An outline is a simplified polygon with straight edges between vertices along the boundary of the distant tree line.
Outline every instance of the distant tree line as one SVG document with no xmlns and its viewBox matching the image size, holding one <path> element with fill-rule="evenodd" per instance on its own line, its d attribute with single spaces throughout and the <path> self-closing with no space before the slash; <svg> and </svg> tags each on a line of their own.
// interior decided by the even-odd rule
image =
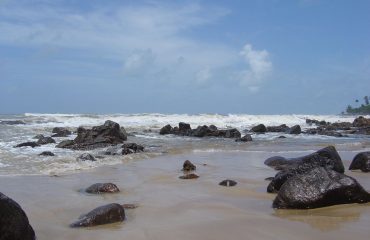
<svg viewBox="0 0 370 240">
<path fill-rule="evenodd" d="M 348 105 L 346 110 L 346 114 L 370 114 L 369 96 L 364 96 L 364 104 L 362 104 L 358 107 L 353 107 L 350 105 Z M 359 100 L 357 99 L 354 101 L 357 103 L 359 103 Z"/>
</svg>

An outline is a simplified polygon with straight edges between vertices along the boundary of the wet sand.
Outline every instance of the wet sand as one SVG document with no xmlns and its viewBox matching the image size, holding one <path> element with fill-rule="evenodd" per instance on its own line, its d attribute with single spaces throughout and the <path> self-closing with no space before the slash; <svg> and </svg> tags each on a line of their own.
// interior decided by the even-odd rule
<svg viewBox="0 0 370 240">
<path fill-rule="evenodd" d="M 263 161 L 274 154 L 266 152 L 220 152 L 214 153 L 198 152 L 185 154 L 171 155 L 125 163 L 113 166 L 107 166 L 83 172 L 58 176 L 28 176 L 0 177 L 0 191 L 17 201 L 26 212 L 39 240 L 62 239 L 90 240 L 105 239 L 128 239 L 132 240 L 147 239 L 153 240 L 180 239 L 221 240 L 230 239 L 293 239 L 369 239 L 370 204 L 360 204 L 341 205 L 311 210 L 275 210 L 271 208 L 272 201 L 275 195 L 265 193 L 268 182 L 263 179 L 275 175 L 275 171 L 263 165 Z M 127 220 L 123 223 L 105 225 L 86 229 L 72 229 L 67 226 L 81 215 L 99 206 L 113 202 L 122 203 L 134 203 L 139 205 L 138 209 L 126 210 Z M 89 195 L 80 190 L 98 182 L 112 182 L 118 185 L 121 190 L 119 194 L 103 195 Z M 197 167 L 196 173 L 201 177 L 195 180 L 182 180 L 177 178 L 183 174 L 180 170 L 185 159 L 191 160 Z M 346 174 L 353 176 L 363 185 L 365 189 L 370 190 L 370 174 L 346 171 Z M 227 178 L 236 180 L 239 184 L 234 187 L 222 187 L 217 184 Z M 350 163 L 345 159 L 353 159 L 354 152 L 340 152 L 347 168 Z M 296 152 L 294 156 L 308 154 Z"/>
</svg>

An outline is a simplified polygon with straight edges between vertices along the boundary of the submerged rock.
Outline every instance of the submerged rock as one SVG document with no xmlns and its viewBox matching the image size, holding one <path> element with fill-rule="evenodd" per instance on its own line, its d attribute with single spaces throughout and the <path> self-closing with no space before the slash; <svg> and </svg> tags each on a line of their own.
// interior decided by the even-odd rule
<svg viewBox="0 0 370 240">
<path fill-rule="evenodd" d="M 178 177 L 181 179 L 195 179 L 199 178 L 199 176 L 193 173 L 189 173 L 191 174 L 186 174 L 182 176 Z"/>
<path fill-rule="evenodd" d="M 55 156 L 55 154 L 49 151 L 45 151 L 41 153 L 40 152 L 39 156 Z"/>
<path fill-rule="evenodd" d="M 95 157 L 92 155 L 88 153 L 84 153 L 82 154 L 76 158 L 78 159 L 76 160 L 87 161 L 96 161 Z"/>
<path fill-rule="evenodd" d="M 88 150 L 98 148 L 105 147 L 122 143 L 127 139 L 127 135 L 121 128 L 119 124 L 109 120 L 107 120 L 104 124 L 100 126 L 96 126 L 91 129 L 86 129 L 80 126 L 77 131 L 77 137 L 72 141 L 64 141 L 57 145 L 57 147 L 66 148 L 77 150 Z"/>
<path fill-rule="evenodd" d="M 233 180 L 232 180 L 227 179 L 222 181 L 218 184 L 222 186 L 231 187 L 237 185 L 237 182 Z"/>
<path fill-rule="evenodd" d="M 187 160 L 183 163 L 183 167 L 182 171 L 194 171 L 196 170 L 196 166 L 193 164 L 188 160 Z"/>
<path fill-rule="evenodd" d="M 126 143 L 122 145 L 122 152 L 121 150 L 122 155 L 125 155 L 135 153 L 142 152 L 144 151 L 144 147 L 141 145 L 134 143 Z"/>
<path fill-rule="evenodd" d="M 303 174 L 299 174 L 287 180 L 281 188 L 273 203 L 273 208 L 294 209 L 303 209 L 316 208 L 340 204 L 355 203 L 365 203 L 370 201 L 370 194 L 364 190 L 362 186 L 353 178 L 324 167 L 317 167 Z"/>
<path fill-rule="evenodd" d="M 23 121 L 19 120 L 2 120 L 4 121 L 0 121 L 0 124 L 5 125 L 23 125 L 27 124 Z"/>
<path fill-rule="evenodd" d="M 356 155 L 353 160 L 349 167 L 349 170 L 360 170 L 364 172 L 370 172 L 370 152 L 361 152 Z"/>
<path fill-rule="evenodd" d="M 89 227 L 106 224 L 117 222 L 121 222 L 125 220 L 125 212 L 123 206 L 119 204 L 115 203 L 111 203 L 111 204 L 106 205 L 96 208 L 88 213 L 84 215 L 83 215 L 75 222 L 69 225 L 73 228 L 80 227 Z"/>
<path fill-rule="evenodd" d="M 92 185 L 84 190 L 88 193 L 94 194 L 105 193 L 116 193 L 120 191 L 118 187 L 115 184 L 111 183 L 96 183 Z"/>
<path fill-rule="evenodd" d="M 34 231 L 32 227 L 29 223 L 29 221 L 26 214 L 20 206 L 20 205 L 10 198 L 0 192 L 0 240 L 34 240 L 36 239 Z"/>
<path fill-rule="evenodd" d="M 33 147 L 31 148 L 42 146 L 36 142 L 25 142 L 20 144 L 19 144 L 15 146 L 16 148 L 23 147 Z"/>
</svg>

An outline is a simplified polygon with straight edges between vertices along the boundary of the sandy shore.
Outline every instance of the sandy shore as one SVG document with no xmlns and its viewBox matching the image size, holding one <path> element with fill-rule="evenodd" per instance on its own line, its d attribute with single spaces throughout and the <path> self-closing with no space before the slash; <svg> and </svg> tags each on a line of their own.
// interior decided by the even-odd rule
<svg viewBox="0 0 370 240">
<path fill-rule="evenodd" d="M 74 240 L 127 239 L 133 240 L 146 239 L 154 240 L 181 239 L 223 240 L 228 239 L 282 239 L 286 240 L 307 239 L 369 239 L 370 204 L 357 205 L 359 204 L 343 205 L 313 210 L 275 210 L 271 208 L 272 201 L 275 195 L 265 193 L 268 182 L 263 179 L 274 175 L 275 171 L 263 165 L 263 160 L 275 154 L 259 152 L 253 153 L 231 152 L 205 153 L 196 153 L 166 156 L 126 163 L 120 165 L 103 167 L 90 171 L 53 177 L 49 176 L 28 176 L 0 177 L 0 191 L 17 201 L 26 212 L 39 240 L 76 239 Z M 67 226 L 80 215 L 100 206 L 111 202 L 139 204 L 139 208 L 127 211 L 127 222 L 85 229 L 72 229 Z M 80 191 L 95 182 L 113 182 L 120 187 L 121 193 L 109 195 L 89 195 Z M 197 173 L 201 177 L 196 180 L 181 180 L 177 177 L 182 175 L 181 166 L 187 158 L 197 165 Z M 363 185 L 365 189 L 370 190 L 370 174 L 346 171 L 346 174 L 353 176 Z M 238 182 L 237 186 L 229 188 L 218 186 L 219 181 L 230 177 Z M 340 152 L 347 168 L 354 154 L 350 152 Z M 296 152 L 296 156 L 307 154 Z"/>
</svg>

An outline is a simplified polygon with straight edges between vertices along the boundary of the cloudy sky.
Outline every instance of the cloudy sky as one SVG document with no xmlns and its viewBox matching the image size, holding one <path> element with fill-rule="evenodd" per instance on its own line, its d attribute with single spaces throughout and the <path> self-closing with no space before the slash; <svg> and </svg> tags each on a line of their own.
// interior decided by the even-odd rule
<svg viewBox="0 0 370 240">
<path fill-rule="evenodd" d="M 326 0 L 310 0 L 158 1 L 39 0 L 0 0 L 0 113 L 140 113 L 144 112 L 173 113 L 217 113 L 278 114 L 301 113 L 333 114 L 339 113 L 355 100 L 370 94 L 370 1 Z"/>
</svg>

